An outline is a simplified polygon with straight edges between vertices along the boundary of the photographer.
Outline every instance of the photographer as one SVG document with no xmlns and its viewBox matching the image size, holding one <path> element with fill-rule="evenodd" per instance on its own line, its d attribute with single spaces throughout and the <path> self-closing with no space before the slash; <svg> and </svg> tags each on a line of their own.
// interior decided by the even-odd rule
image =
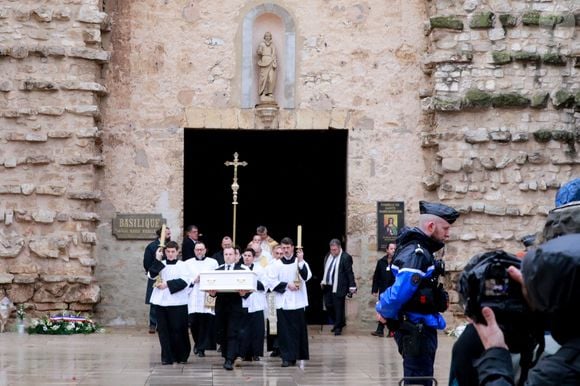
<svg viewBox="0 0 580 386">
<path fill-rule="evenodd" d="M 442 262 L 435 260 L 434 253 L 444 248 L 444 241 L 448 239 L 451 226 L 460 215 L 452 208 L 442 204 L 420 201 L 420 210 L 419 227 L 403 230 L 397 239 L 397 247 L 392 268 L 395 275 L 395 283 L 380 295 L 376 308 L 378 321 L 385 323 L 390 330 L 395 331 L 395 339 L 399 352 L 403 356 L 404 377 L 423 377 L 423 385 L 431 385 L 431 381 L 425 379 L 433 377 L 434 372 L 433 368 L 437 346 L 437 329 L 443 329 L 447 324 L 440 313 L 446 310 L 448 303 L 447 294 L 439 283 L 438 278 L 444 271 Z"/>
<path fill-rule="evenodd" d="M 522 285 L 522 290 L 532 309 L 549 314 L 550 325 L 553 338 L 563 346 L 553 355 L 544 357 L 530 370 L 525 386 L 547 385 L 570 386 L 580 384 L 580 333 L 575 312 L 580 294 L 580 234 L 569 234 L 551 240 L 525 255 L 521 271 L 514 267 L 507 268 L 510 278 Z M 479 376 L 480 385 L 514 385 L 514 377 L 510 355 L 503 332 L 498 325 L 494 311 L 485 306 L 482 310 L 483 323 L 473 323 L 485 350 L 483 356 L 475 363 Z"/>
</svg>

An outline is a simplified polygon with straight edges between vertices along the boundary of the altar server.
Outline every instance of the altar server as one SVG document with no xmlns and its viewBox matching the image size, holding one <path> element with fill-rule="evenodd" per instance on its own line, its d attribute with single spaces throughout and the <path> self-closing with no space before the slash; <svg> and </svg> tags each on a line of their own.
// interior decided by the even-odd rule
<svg viewBox="0 0 580 386">
<path fill-rule="evenodd" d="M 309 360 L 308 338 L 307 327 L 305 317 L 305 309 L 308 305 L 306 282 L 313 276 L 308 264 L 304 259 L 304 253 L 302 249 L 298 249 L 294 255 L 294 245 L 292 239 L 287 237 L 281 240 L 284 256 L 279 260 L 273 262 L 268 272 L 269 287 L 275 293 L 277 322 L 277 330 L 282 361 L 281 367 L 295 366 L 297 360 Z"/>
<path fill-rule="evenodd" d="M 163 365 L 169 365 L 175 363 L 187 363 L 191 348 L 187 329 L 188 321 L 188 314 L 187 307 L 190 289 L 190 285 L 192 281 L 189 271 L 184 262 L 177 260 L 179 245 L 173 241 L 168 241 L 164 250 L 160 247 L 156 252 L 156 259 L 149 268 L 148 272 L 149 278 L 156 279 L 150 300 L 156 309 L 157 321 L 157 331 L 161 347 L 161 360 Z M 164 251 L 166 259 L 162 260 Z"/>
</svg>

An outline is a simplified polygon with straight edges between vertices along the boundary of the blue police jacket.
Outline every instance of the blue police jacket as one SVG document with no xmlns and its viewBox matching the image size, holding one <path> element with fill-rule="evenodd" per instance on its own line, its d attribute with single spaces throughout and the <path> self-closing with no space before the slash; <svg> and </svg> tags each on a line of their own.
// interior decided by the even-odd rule
<svg viewBox="0 0 580 386">
<path fill-rule="evenodd" d="M 379 300 L 376 305 L 376 311 L 386 319 L 397 319 L 404 314 L 411 323 L 422 323 L 427 326 L 439 329 L 446 328 L 446 322 L 440 313 L 426 314 L 404 310 L 404 306 L 413 296 L 417 290 L 423 278 L 427 279 L 433 276 L 435 267 L 433 253 L 443 248 L 444 244 L 429 237 L 418 228 L 404 229 L 397 239 L 398 249 L 394 257 L 392 268 L 395 278 L 395 283 L 380 295 Z"/>
</svg>

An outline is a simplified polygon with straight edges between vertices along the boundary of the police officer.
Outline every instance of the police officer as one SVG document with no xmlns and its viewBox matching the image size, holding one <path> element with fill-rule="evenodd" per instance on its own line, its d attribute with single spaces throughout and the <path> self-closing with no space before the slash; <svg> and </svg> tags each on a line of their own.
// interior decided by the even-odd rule
<svg viewBox="0 0 580 386">
<path fill-rule="evenodd" d="M 434 363 L 437 346 L 437 329 L 445 329 L 446 322 L 440 313 L 446 309 L 448 302 L 447 294 L 438 282 L 438 276 L 443 273 L 441 264 L 435 260 L 434 253 L 445 247 L 443 242 L 449 238 L 450 227 L 460 215 L 452 208 L 443 204 L 420 201 L 420 211 L 419 226 L 403 230 L 397 239 L 397 247 L 392 268 L 396 276 L 395 283 L 380 295 L 376 308 L 378 321 L 385 323 L 389 329 L 394 331 L 399 353 L 403 356 L 404 377 L 432 377 L 434 373 Z M 425 380 L 423 384 L 429 386 L 432 382 Z"/>
<path fill-rule="evenodd" d="M 565 386 L 580 385 L 580 330 L 577 317 L 578 300 L 580 296 L 580 234 L 576 233 L 562 236 L 551 240 L 541 245 L 535 250 L 528 252 L 524 258 L 521 272 L 513 266 L 508 269 L 509 276 L 523 285 L 523 292 L 527 294 L 527 299 L 533 310 L 550 313 L 551 330 L 552 336 L 562 347 L 553 355 L 544 357 L 529 371 L 525 386 L 548 386 L 552 385 Z M 514 377 L 511 359 L 502 331 L 499 327 L 492 309 L 485 306 L 482 311 L 486 324 L 473 323 L 486 351 L 479 360 L 475 362 L 478 372 L 480 385 L 514 385 Z"/>
</svg>

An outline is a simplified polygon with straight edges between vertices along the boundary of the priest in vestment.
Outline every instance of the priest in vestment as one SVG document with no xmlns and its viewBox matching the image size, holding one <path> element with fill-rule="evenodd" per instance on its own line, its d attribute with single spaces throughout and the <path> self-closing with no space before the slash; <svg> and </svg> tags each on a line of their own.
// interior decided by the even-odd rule
<svg viewBox="0 0 580 386">
<path fill-rule="evenodd" d="M 304 259 L 304 253 L 301 248 L 294 253 L 294 245 L 292 239 L 286 237 L 280 241 L 285 255 L 279 260 L 273 262 L 269 271 L 269 283 L 271 290 L 275 293 L 278 337 L 280 354 L 282 361 L 282 367 L 295 366 L 297 360 L 309 360 L 308 335 L 304 309 L 308 306 L 306 283 L 312 276 L 308 263 Z"/>
</svg>

